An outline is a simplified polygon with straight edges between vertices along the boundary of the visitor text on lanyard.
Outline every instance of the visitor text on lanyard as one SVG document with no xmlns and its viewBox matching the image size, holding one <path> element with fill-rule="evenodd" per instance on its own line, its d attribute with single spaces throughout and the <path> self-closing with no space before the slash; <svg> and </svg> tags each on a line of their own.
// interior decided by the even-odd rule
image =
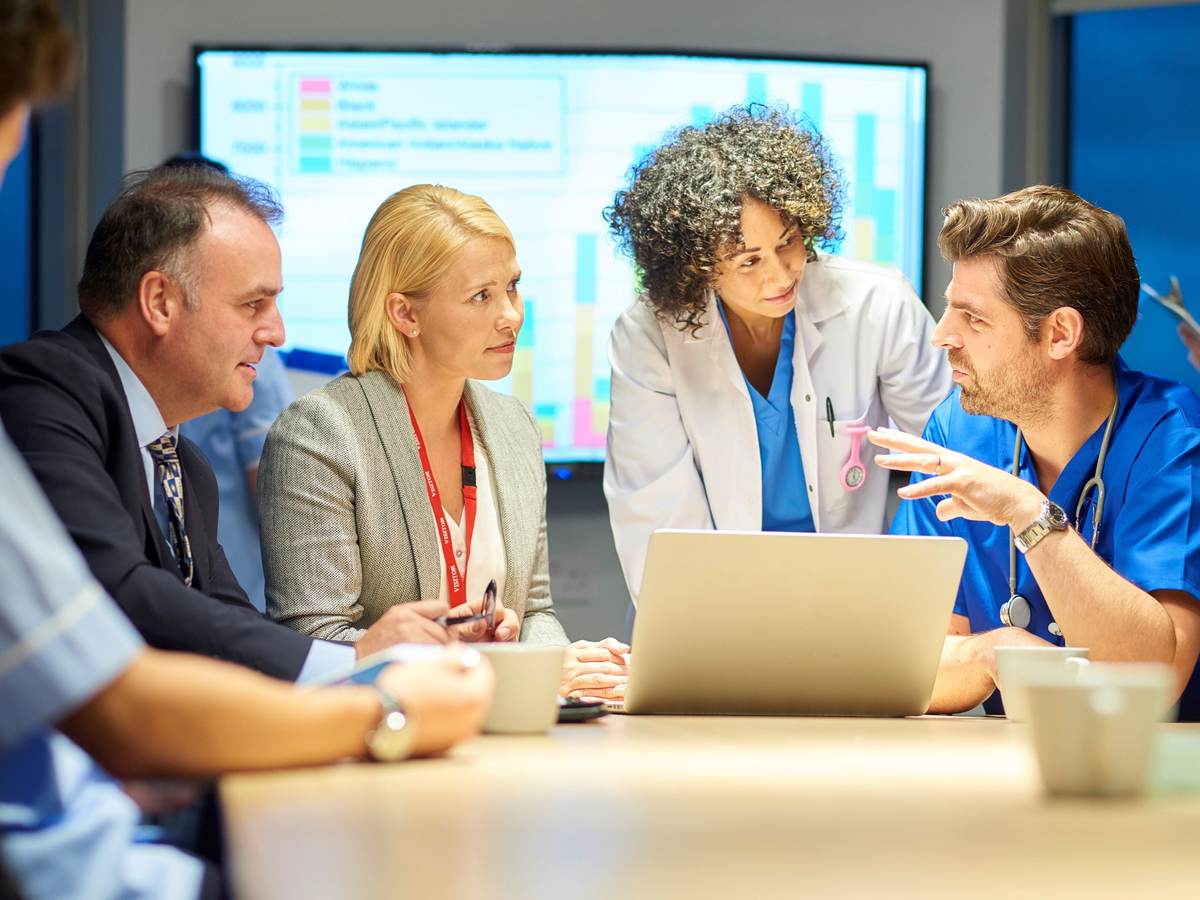
<svg viewBox="0 0 1200 900">
<path fill-rule="evenodd" d="M 475 519 L 477 494 L 475 472 L 473 439 L 465 410 L 465 402 L 460 400 L 459 409 L 463 501 L 466 523 L 466 547 L 461 569 L 457 563 L 441 497 L 419 427 L 410 405 L 408 409 L 422 467 L 427 494 L 437 525 L 446 571 L 447 590 L 450 608 L 454 608 L 467 602 L 466 578 Z"/>
</svg>

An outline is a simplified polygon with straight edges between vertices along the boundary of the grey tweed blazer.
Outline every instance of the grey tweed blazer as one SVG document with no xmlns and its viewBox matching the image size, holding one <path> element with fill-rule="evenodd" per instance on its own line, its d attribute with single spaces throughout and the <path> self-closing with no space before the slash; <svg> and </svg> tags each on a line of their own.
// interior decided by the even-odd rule
<svg viewBox="0 0 1200 900">
<path fill-rule="evenodd" d="M 329 640 L 355 641 L 392 605 L 439 596 L 443 563 L 404 394 L 388 374 L 376 371 L 357 377 L 346 374 L 291 404 L 271 427 L 259 467 L 258 491 L 268 615 L 302 633 Z M 552 608 L 549 584 L 545 506 L 546 483 L 539 431 L 521 402 L 467 381 L 465 395 L 481 448 L 490 464 L 507 569 L 503 601 L 522 620 L 521 641 L 566 644 L 567 638 Z"/>
</svg>

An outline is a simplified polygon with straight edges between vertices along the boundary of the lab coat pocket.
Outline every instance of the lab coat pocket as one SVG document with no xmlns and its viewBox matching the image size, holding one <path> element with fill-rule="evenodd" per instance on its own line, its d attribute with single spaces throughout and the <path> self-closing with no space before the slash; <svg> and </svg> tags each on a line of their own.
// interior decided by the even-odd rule
<svg viewBox="0 0 1200 900">
<path fill-rule="evenodd" d="M 839 509 L 851 503 L 868 481 L 881 475 L 873 462 L 876 448 L 866 440 L 865 429 L 872 425 L 870 411 L 851 419 L 834 420 L 832 434 L 827 420 L 818 423 L 818 449 L 822 504 L 827 509 Z"/>
</svg>

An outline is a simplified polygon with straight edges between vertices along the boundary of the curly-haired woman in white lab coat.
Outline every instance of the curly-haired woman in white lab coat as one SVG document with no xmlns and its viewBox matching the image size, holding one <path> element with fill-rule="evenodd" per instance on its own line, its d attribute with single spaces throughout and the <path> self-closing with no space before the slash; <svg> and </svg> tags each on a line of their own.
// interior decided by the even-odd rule
<svg viewBox="0 0 1200 900">
<path fill-rule="evenodd" d="M 861 426 L 885 426 L 890 419 L 907 432 L 920 434 L 931 411 L 953 387 L 944 355 L 929 344 L 934 321 L 900 272 L 816 251 L 838 239 L 844 187 L 824 139 L 782 111 L 754 106 L 733 109 L 703 128 L 682 128 L 643 161 L 605 214 L 613 234 L 640 270 L 644 296 L 618 318 L 611 337 L 612 395 L 604 484 L 618 554 L 632 595 L 637 598 L 649 536 L 657 528 L 878 533 L 886 528 L 887 474 L 870 464 L 875 450 L 860 437 Z M 856 446 L 863 466 L 849 466 Z"/>
</svg>

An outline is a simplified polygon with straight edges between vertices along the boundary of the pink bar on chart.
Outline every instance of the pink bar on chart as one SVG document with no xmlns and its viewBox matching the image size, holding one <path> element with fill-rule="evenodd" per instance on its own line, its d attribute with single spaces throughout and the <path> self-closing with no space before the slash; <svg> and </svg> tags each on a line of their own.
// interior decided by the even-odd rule
<svg viewBox="0 0 1200 900">
<path fill-rule="evenodd" d="M 300 80 L 300 91 L 303 93 L 330 93 L 331 89 L 331 79 L 323 78 L 307 78 Z"/>
<path fill-rule="evenodd" d="M 580 447 L 600 447 L 605 445 L 605 436 L 595 434 L 592 429 L 593 411 L 591 398 L 577 398 L 574 402 L 574 445 Z"/>
</svg>

